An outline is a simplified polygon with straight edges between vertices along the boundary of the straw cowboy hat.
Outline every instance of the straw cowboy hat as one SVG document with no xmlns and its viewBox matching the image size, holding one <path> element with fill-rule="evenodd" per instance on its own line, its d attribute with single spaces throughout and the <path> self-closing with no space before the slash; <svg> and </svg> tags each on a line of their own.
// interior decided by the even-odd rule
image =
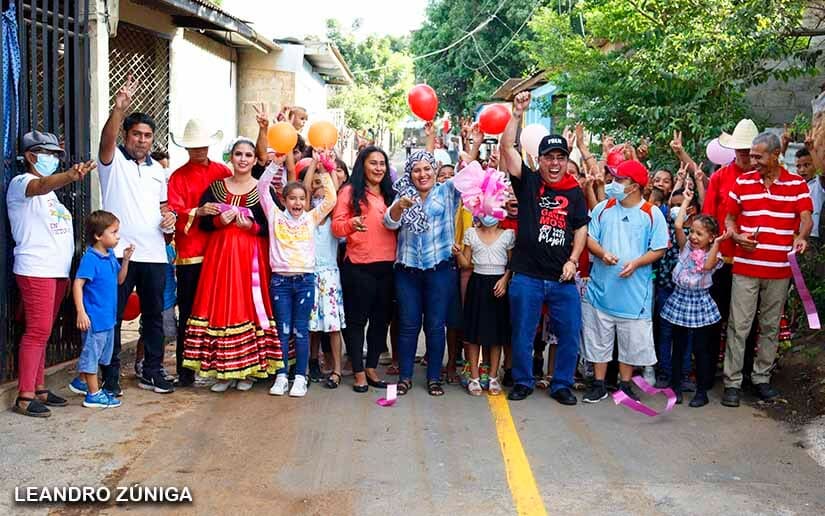
<svg viewBox="0 0 825 516">
<path fill-rule="evenodd" d="M 759 131 L 754 122 L 750 119 L 742 119 L 736 126 L 732 135 L 724 132 L 719 136 L 719 144 L 723 147 L 736 150 L 750 149 L 753 141 L 758 135 Z"/>
<path fill-rule="evenodd" d="M 196 117 L 188 121 L 184 129 L 183 136 L 176 139 L 173 133 L 171 136 L 172 141 L 177 145 L 184 148 L 197 148 L 208 147 L 220 142 L 223 137 L 223 132 L 220 130 L 210 134 L 204 122 Z"/>
</svg>

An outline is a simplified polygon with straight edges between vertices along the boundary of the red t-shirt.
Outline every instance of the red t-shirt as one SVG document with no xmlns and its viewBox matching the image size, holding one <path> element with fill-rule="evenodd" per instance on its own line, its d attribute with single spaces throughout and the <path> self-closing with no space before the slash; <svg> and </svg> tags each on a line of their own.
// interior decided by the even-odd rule
<svg viewBox="0 0 825 516">
<path fill-rule="evenodd" d="M 513 218 L 507 217 L 500 221 L 500 228 L 504 229 L 508 229 L 513 230 L 517 235 L 518 229 L 518 218 Z"/>
<path fill-rule="evenodd" d="M 721 229 L 725 229 L 725 219 L 728 213 L 727 208 L 727 200 L 730 192 L 739 176 L 746 172 L 734 162 L 720 169 L 711 175 L 709 184 L 706 190 L 705 199 L 702 209 L 702 213 L 715 217 Z M 729 264 L 734 256 L 734 251 L 735 245 L 730 238 L 720 244 L 720 252 Z"/>
<path fill-rule="evenodd" d="M 196 211 L 200 204 L 201 198 L 211 184 L 215 181 L 232 176 L 231 170 L 223 164 L 210 161 L 205 165 L 188 162 L 173 172 L 168 182 L 167 189 L 168 204 L 169 208 L 177 213 L 177 220 L 175 230 L 175 238 L 177 254 L 176 264 L 183 265 L 198 263 L 202 263 L 207 241 L 208 235 L 201 231 L 196 219 Z"/>
<path fill-rule="evenodd" d="M 808 186 L 803 178 L 782 168 L 776 181 L 768 189 L 758 172 L 751 172 L 743 174 L 738 178 L 730 191 L 727 203 L 728 212 L 736 217 L 736 221 L 740 232 L 752 234 L 758 231 L 756 250 L 748 251 L 739 246 L 735 246 L 733 273 L 752 277 L 768 279 L 783 279 L 792 276 L 787 254 L 793 249 L 793 241 L 799 229 L 801 212 L 812 211 L 813 207 Z"/>
</svg>

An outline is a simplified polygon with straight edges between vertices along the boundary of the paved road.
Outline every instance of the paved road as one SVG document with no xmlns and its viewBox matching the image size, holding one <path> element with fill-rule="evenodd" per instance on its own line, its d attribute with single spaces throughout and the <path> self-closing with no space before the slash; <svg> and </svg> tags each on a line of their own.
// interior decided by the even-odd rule
<svg viewBox="0 0 825 516">
<path fill-rule="evenodd" d="M 0 414 L 0 431 L 4 452 L 0 459 L 0 513 L 45 513 L 48 508 L 11 505 L 15 485 L 106 485 L 189 486 L 195 503 L 185 506 L 99 506 L 83 511 L 104 514 L 129 513 L 194 514 L 466 514 L 587 514 L 604 511 L 616 514 L 825 514 L 825 472 L 798 446 L 802 435 L 793 434 L 749 405 L 730 410 L 715 403 L 699 410 L 680 407 L 665 416 L 652 420 L 606 401 L 594 406 L 561 407 L 542 392 L 521 403 L 472 397 L 449 385 L 445 398 L 430 398 L 420 384 L 390 409 L 374 404 L 382 390 L 358 396 L 349 389 L 351 378 L 336 392 L 313 385 L 305 400 L 268 397 L 268 384 L 257 384 L 251 392 L 218 394 L 191 388 L 164 397 L 138 390 L 132 378 L 125 380 L 124 407 L 107 411 L 83 410 L 78 397 L 47 421 L 30 420 L 8 412 Z M 77 508 L 50 507 L 56 513 L 75 514 Z M 519 461 L 521 449 L 529 464 Z"/>
</svg>

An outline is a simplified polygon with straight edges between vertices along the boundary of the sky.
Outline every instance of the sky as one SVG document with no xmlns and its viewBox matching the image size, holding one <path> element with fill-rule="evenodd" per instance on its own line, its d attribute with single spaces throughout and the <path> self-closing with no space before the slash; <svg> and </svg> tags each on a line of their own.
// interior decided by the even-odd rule
<svg viewBox="0 0 825 516">
<path fill-rule="evenodd" d="M 223 0 L 222 7 L 233 15 L 250 22 L 256 31 L 270 37 L 302 36 L 310 35 L 323 36 L 326 32 L 325 21 L 328 17 L 338 19 L 344 28 L 349 28 L 355 18 L 363 18 L 363 23 L 356 36 L 363 37 L 373 33 L 400 36 L 420 27 L 424 19 L 427 4 L 427 0 L 303 0 L 292 2 L 265 0 Z M 284 24 L 283 20 L 289 20 L 290 24 Z"/>
</svg>

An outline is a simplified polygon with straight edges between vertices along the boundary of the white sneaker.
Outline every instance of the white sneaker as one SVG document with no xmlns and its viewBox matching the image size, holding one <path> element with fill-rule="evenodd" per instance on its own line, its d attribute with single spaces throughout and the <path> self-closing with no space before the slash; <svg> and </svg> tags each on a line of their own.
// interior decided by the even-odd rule
<svg viewBox="0 0 825 516">
<path fill-rule="evenodd" d="M 651 366 L 644 366 L 643 377 L 646 382 L 652 386 L 656 383 L 656 377 L 654 368 Z"/>
<path fill-rule="evenodd" d="M 291 389 L 289 393 L 289 397 L 304 397 L 307 392 L 307 381 L 305 376 L 300 375 L 296 375 Z"/>
<path fill-rule="evenodd" d="M 197 376 L 194 381 L 193 385 L 197 388 L 203 388 L 210 387 L 215 384 L 215 380 L 212 378 Z"/>
<path fill-rule="evenodd" d="M 236 380 L 228 380 L 226 381 L 219 381 L 212 385 L 210 389 L 212 392 L 221 393 L 225 392 L 236 384 Z"/>
<path fill-rule="evenodd" d="M 286 374 L 281 373 L 276 376 L 276 379 L 273 385 L 269 391 L 270 395 L 278 396 L 282 396 L 286 393 L 289 386 L 288 383 L 288 379 Z"/>
<path fill-rule="evenodd" d="M 253 386 L 254 385 L 254 381 L 252 380 L 246 379 L 237 382 L 236 389 L 239 391 L 246 391 L 250 390 Z"/>
</svg>

